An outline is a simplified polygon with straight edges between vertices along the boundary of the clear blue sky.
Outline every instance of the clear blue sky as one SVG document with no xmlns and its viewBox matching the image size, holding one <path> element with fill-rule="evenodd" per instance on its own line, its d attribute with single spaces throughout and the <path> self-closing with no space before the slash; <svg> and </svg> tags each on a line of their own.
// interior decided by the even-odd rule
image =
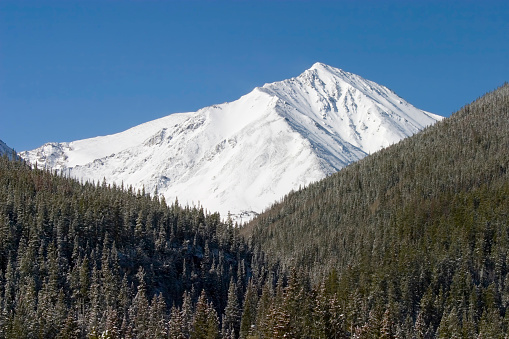
<svg viewBox="0 0 509 339">
<path fill-rule="evenodd" d="M 208 105 L 234 100 L 263 84 L 296 76 L 318 61 L 355 73 L 388 87 L 419 108 L 447 116 L 464 105 L 509 80 L 509 1 L 230 1 L 15 1 L 1 0 L 0 5 L 0 139 L 18 151 L 32 149 L 51 141 L 69 141 L 119 132 L 135 125 L 176 112 L 193 111 Z"/>
</svg>

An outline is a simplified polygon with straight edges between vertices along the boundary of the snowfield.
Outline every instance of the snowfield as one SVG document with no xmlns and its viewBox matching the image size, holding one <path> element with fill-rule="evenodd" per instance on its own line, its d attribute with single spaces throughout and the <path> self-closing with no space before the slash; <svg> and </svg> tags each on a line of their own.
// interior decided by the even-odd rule
<svg viewBox="0 0 509 339">
<path fill-rule="evenodd" d="M 124 184 L 151 193 L 158 192 L 170 203 L 177 197 L 181 204 L 200 204 L 210 211 L 219 211 L 224 218 L 230 211 L 238 222 L 247 221 L 290 191 L 309 184 L 337 171 L 347 165 L 415 133 L 443 118 L 414 107 L 385 87 L 353 74 L 317 62 L 298 77 L 264 85 L 235 101 L 203 108 L 195 112 L 173 114 L 132 128 L 121 133 L 65 143 L 48 143 L 34 150 L 19 153 L 27 161 L 53 169 L 59 169 L 73 177 L 96 182 L 105 179 L 109 183 Z"/>
</svg>

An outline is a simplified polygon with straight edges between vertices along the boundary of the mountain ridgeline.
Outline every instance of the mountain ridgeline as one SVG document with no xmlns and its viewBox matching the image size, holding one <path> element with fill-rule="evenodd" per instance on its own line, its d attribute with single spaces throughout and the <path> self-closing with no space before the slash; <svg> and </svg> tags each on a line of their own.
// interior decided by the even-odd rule
<svg viewBox="0 0 509 339">
<path fill-rule="evenodd" d="M 13 155 L 14 153 L 15 155 L 15 151 L 7 145 L 1 140 L 0 141 L 0 156 L 3 156 L 4 154 L 11 159 L 12 159 Z"/>
<path fill-rule="evenodd" d="M 173 114 L 132 128 L 117 134 L 70 142 L 46 144 L 37 149 L 20 153 L 24 159 L 41 167 L 60 170 L 79 179 L 121 184 L 165 196 L 167 201 L 174 201 L 176 197 L 184 204 L 200 204 L 225 216 L 230 212 L 241 222 L 248 220 L 288 192 L 316 181 L 365 156 L 415 133 L 443 118 L 416 108 L 385 87 L 351 73 L 319 63 L 317 63 L 297 77 L 260 86 L 235 101 L 203 108 L 195 112 Z"/>
<path fill-rule="evenodd" d="M 509 85 L 505 85 L 466 106 L 450 117 L 395 145 L 380 151 L 307 188 L 289 194 L 245 227 L 242 232 L 271 258 L 277 258 L 284 267 L 296 267 L 317 284 L 329 282 L 330 294 L 337 298 L 344 311 L 346 328 L 362 337 L 377 337 L 389 334 L 407 338 L 456 337 L 501 337 L 508 331 L 509 319 Z"/>
</svg>

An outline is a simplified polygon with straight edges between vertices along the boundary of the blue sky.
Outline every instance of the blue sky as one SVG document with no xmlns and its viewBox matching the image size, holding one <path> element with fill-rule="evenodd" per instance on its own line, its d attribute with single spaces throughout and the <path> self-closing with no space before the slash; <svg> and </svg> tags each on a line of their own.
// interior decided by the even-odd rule
<svg viewBox="0 0 509 339">
<path fill-rule="evenodd" d="M 0 139 L 18 151 L 32 149 L 51 141 L 69 141 L 119 132 L 138 124 L 176 112 L 194 111 L 205 106 L 234 100 L 263 84 L 296 76 L 318 61 L 355 73 L 388 87 L 419 108 L 447 116 L 469 102 L 509 80 L 509 1 L 208 1 L 18 1 L 1 0 L 0 5 Z"/>
</svg>

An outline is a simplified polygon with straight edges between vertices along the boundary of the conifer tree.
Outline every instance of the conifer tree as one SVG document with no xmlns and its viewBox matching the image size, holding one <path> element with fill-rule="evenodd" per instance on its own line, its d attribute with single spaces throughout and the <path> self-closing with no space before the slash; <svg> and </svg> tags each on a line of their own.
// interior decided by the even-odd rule
<svg viewBox="0 0 509 339">
<path fill-rule="evenodd" d="M 380 334 L 380 339 L 391 339 L 395 337 L 395 325 L 393 320 L 393 316 L 390 307 L 388 307 L 385 311 L 383 315 Z"/>
<path fill-rule="evenodd" d="M 243 310 L 241 318 L 240 331 L 240 338 L 246 338 L 253 333 L 254 328 L 256 323 L 256 310 L 258 301 L 258 297 L 256 287 L 251 279 L 248 284 L 244 299 L 244 303 Z"/>
<path fill-rule="evenodd" d="M 267 338 L 267 331 L 269 331 L 270 325 L 270 316 L 272 301 L 272 295 L 270 287 L 270 279 L 267 280 L 262 290 L 262 293 L 258 301 L 256 315 L 256 322 L 255 331 L 257 335 L 263 338 Z"/>
<path fill-rule="evenodd" d="M 213 303 L 208 303 L 207 308 L 207 325 L 206 338 L 209 339 L 218 339 L 220 338 L 219 327 L 219 320 L 218 315 L 212 304 Z"/>
<path fill-rule="evenodd" d="M 185 337 L 189 337 L 191 333 L 192 329 L 193 314 L 191 297 L 189 292 L 185 292 L 183 298 L 183 302 L 180 314 L 180 320 L 183 327 L 181 328 L 181 332 Z"/>
<path fill-rule="evenodd" d="M 137 293 L 130 308 L 129 313 L 129 318 L 133 325 L 134 335 L 137 337 L 149 337 L 150 333 L 150 313 L 149 304 L 147 299 L 146 292 L 145 274 L 144 270 L 141 266 L 137 274 L 138 284 Z"/>
<path fill-rule="evenodd" d="M 237 338 L 240 326 L 241 311 L 237 295 L 237 288 L 235 283 L 232 278 L 229 286 L 228 293 L 227 305 L 225 309 L 222 327 L 223 337 L 227 335 L 227 333 L 232 334 Z"/>
<path fill-rule="evenodd" d="M 184 329 L 186 325 L 183 322 L 183 320 L 181 316 L 181 311 L 178 307 L 172 306 L 170 313 L 170 318 L 168 324 L 168 338 L 171 339 L 184 339 L 188 337 L 185 335 L 185 331 Z"/>
<path fill-rule="evenodd" d="M 208 322 L 207 324 L 208 308 L 207 301 L 204 289 L 202 291 L 195 306 L 191 337 L 194 338 L 206 338 L 207 334 L 207 330 Z"/>
<path fill-rule="evenodd" d="M 331 317 L 329 303 L 328 301 L 329 297 L 326 293 L 325 284 L 323 281 L 319 286 L 316 295 L 315 304 L 313 310 L 313 319 L 314 321 L 313 336 L 317 338 L 327 338 L 330 329 L 331 321 Z"/>
<path fill-rule="evenodd" d="M 161 293 L 153 297 L 151 302 L 149 314 L 150 318 L 149 323 L 149 332 L 153 338 L 163 338 L 167 337 L 168 333 L 167 329 L 166 310 L 166 305 Z"/>
</svg>

